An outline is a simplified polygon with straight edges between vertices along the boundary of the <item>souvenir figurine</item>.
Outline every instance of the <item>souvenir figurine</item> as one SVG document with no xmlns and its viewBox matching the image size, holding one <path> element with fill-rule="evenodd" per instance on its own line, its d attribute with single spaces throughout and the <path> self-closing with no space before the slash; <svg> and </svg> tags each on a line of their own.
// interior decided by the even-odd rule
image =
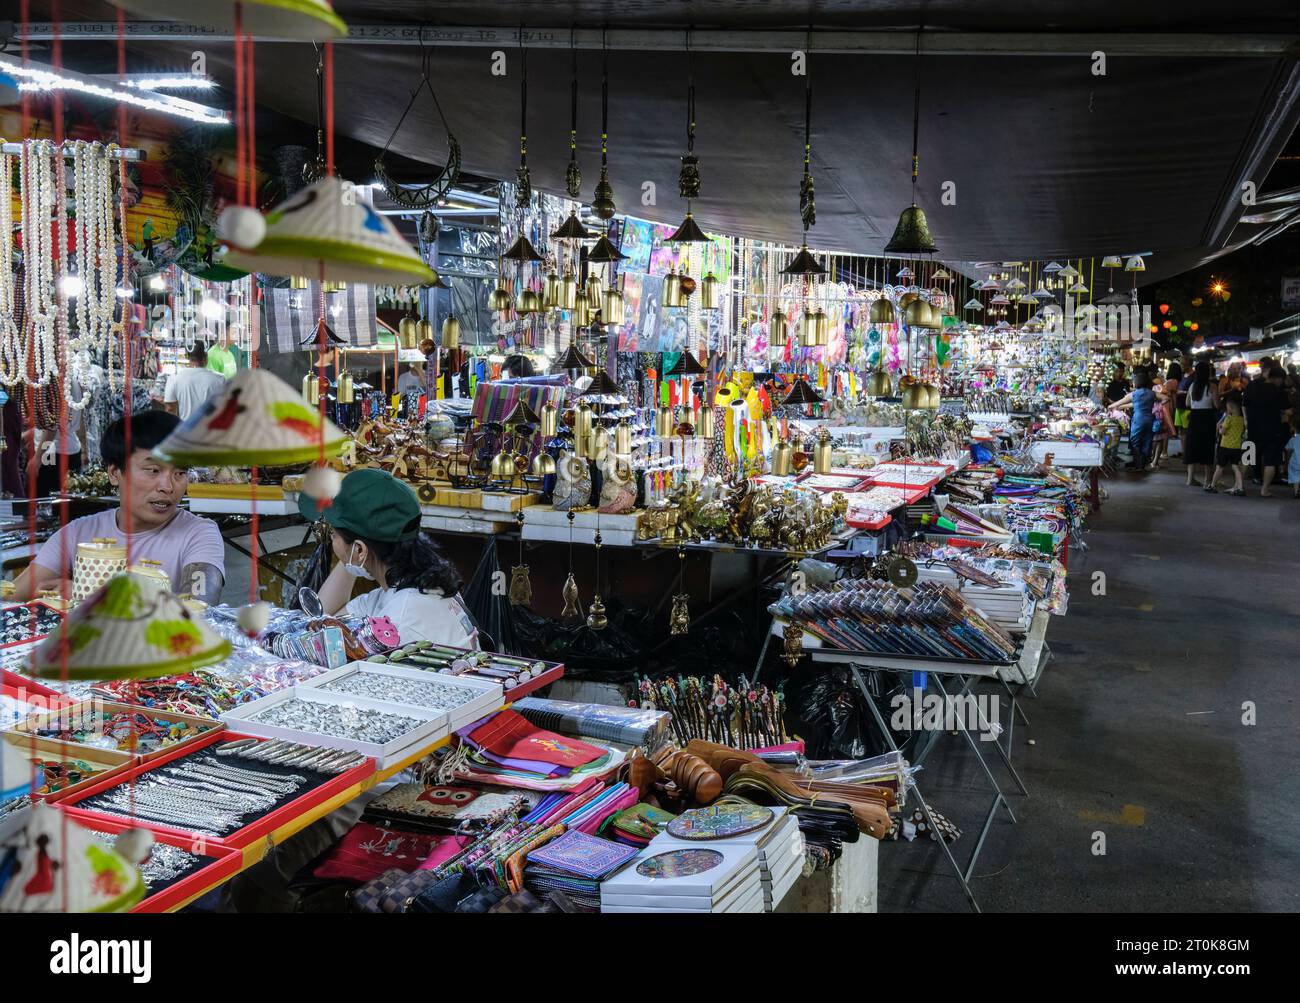
<svg viewBox="0 0 1300 1003">
<path fill-rule="evenodd" d="M 621 458 L 612 452 L 608 452 L 600 463 L 602 478 L 599 512 L 603 514 L 621 514 L 629 512 L 634 508 L 636 497 L 636 479 L 631 464 L 627 458 Z"/>
<path fill-rule="evenodd" d="M 553 509 L 560 511 L 579 510 L 584 508 L 589 504 L 592 490 L 592 480 L 590 470 L 586 460 L 576 457 L 572 452 L 564 450 L 557 462 L 557 477 L 553 495 Z"/>
</svg>

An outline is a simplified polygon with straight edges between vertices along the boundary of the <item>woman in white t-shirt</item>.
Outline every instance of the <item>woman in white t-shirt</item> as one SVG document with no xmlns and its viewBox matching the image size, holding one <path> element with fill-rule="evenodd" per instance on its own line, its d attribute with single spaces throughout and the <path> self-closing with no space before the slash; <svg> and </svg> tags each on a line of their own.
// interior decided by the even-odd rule
<svg viewBox="0 0 1300 1003">
<path fill-rule="evenodd" d="M 403 644 L 422 639 L 463 648 L 478 648 L 477 630 L 458 593 L 461 582 L 455 569 L 441 554 L 431 539 L 420 531 L 420 506 L 414 490 L 381 469 L 361 469 L 344 476 L 339 493 L 326 508 L 320 509 L 317 500 L 304 493 L 299 498 L 299 510 L 310 522 L 321 518 L 333 528 L 332 547 L 337 562 L 318 592 L 326 614 L 345 610 L 353 616 L 386 617 L 396 626 Z M 357 577 L 377 582 L 377 588 L 354 599 L 350 599 Z"/>
</svg>

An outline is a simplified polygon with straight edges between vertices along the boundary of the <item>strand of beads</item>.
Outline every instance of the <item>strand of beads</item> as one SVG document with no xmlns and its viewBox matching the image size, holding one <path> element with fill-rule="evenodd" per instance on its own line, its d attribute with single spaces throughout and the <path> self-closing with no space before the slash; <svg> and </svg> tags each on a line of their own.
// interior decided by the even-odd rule
<svg viewBox="0 0 1300 1003">
<path fill-rule="evenodd" d="M 12 191 L 12 179 L 13 157 L 7 154 L 0 154 L 0 383 L 10 387 L 18 380 L 21 352 L 16 312 L 17 305 L 14 275 Z"/>
<path fill-rule="evenodd" d="M 51 228 L 51 215 L 55 200 L 51 162 L 53 144 L 47 140 L 27 140 L 24 145 L 20 166 L 20 195 L 23 217 L 25 286 L 25 306 L 27 317 L 27 341 L 20 353 L 18 376 L 38 388 L 48 384 L 56 369 L 55 323 L 58 311 L 53 278 L 53 236 Z"/>
</svg>

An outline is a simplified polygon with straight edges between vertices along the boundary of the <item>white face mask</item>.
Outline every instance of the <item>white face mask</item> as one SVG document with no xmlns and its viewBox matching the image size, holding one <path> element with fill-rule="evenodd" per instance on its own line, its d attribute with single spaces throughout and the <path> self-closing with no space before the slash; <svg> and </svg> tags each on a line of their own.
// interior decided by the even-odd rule
<svg viewBox="0 0 1300 1003">
<path fill-rule="evenodd" d="M 375 580 L 373 575 L 361 564 L 355 564 L 348 560 L 343 566 L 346 573 L 354 577 L 360 578 L 371 581 Z M 349 557 L 353 556 L 350 550 Z"/>
</svg>

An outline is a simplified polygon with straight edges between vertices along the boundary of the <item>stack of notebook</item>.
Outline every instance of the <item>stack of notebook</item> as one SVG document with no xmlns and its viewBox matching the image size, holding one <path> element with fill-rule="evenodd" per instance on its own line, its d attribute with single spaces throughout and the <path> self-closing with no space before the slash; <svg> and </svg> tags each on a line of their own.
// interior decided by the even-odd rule
<svg viewBox="0 0 1300 1003">
<path fill-rule="evenodd" d="M 553 890 L 562 891 L 578 906 L 595 910 L 601 907 L 600 883 L 602 878 L 616 870 L 637 854 L 635 849 L 576 831 L 569 831 L 544 846 L 527 854 L 523 885 L 541 897 Z"/>
<path fill-rule="evenodd" d="M 731 840 L 720 840 L 673 848 L 661 848 L 658 837 L 630 864 L 600 884 L 600 910 L 605 913 L 659 912 L 702 913 L 757 913 L 764 911 L 764 898 L 758 864 L 758 851 L 754 845 Z"/>
</svg>

